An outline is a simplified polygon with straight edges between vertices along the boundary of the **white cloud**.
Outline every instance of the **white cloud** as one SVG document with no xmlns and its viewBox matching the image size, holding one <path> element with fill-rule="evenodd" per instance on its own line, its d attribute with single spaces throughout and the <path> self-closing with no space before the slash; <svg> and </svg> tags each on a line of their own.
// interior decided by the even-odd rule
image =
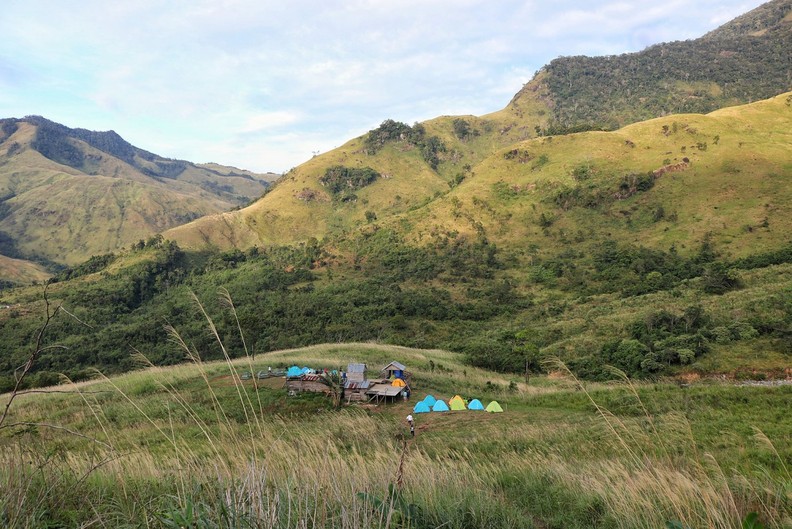
<svg viewBox="0 0 792 529">
<path fill-rule="evenodd" d="M 131 2 L 36 0 L 9 0 L 0 19 L 0 87 L 0 117 L 38 113 L 76 127 L 109 127 L 144 148 L 163 155 L 200 161 L 211 155 L 214 161 L 261 170 L 284 170 L 309 158 L 313 151 L 330 149 L 390 117 L 410 122 L 448 113 L 481 114 L 501 109 L 536 69 L 558 55 L 621 53 L 660 41 L 694 37 L 759 4 L 761 0 L 634 1 L 593 0 L 584 7 L 576 0 L 558 0 L 552 3 L 535 0 L 330 0 L 319 3 L 309 0 L 138 0 Z"/>
<path fill-rule="evenodd" d="M 297 113 L 286 111 L 276 111 L 272 112 L 261 113 L 247 118 L 244 125 L 240 128 L 240 132 L 245 133 L 255 133 L 277 128 L 281 128 L 286 125 L 293 124 L 299 121 L 300 115 Z"/>
</svg>

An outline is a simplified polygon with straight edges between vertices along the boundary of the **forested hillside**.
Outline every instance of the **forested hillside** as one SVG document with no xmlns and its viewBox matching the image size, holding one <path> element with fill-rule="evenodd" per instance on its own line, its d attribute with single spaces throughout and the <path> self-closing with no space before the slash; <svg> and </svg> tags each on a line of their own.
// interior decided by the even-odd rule
<svg viewBox="0 0 792 529">
<path fill-rule="evenodd" d="M 183 361 L 183 353 L 169 341 L 164 325 L 177 326 L 202 357 L 217 358 L 221 354 L 191 293 L 201 299 L 234 356 L 314 343 L 370 340 L 420 347 L 440 347 L 463 353 L 468 363 L 510 372 L 541 371 L 547 358 L 560 357 L 581 377 L 600 380 L 612 376 L 606 365 L 616 366 L 632 376 L 724 374 L 749 377 L 788 376 L 792 346 L 792 92 L 775 95 L 788 80 L 790 1 L 773 1 L 695 41 L 656 46 L 638 54 L 600 59 L 562 58 L 539 73 L 504 110 L 484 116 L 445 116 L 412 125 L 387 119 L 370 132 L 289 171 L 258 200 L 243 209 L 210 215 L 157 235 L 135 238 L 120 251 L 85 243 L 102 240 L 102 229 L 82 233 L 68 218 L 81 210 L 72 203 L 67 215 L 44 203 L 26 202 L 22 188 L 35 181 L 51 190 L 77 180 L 75 198 L 105 177 L 82 172 L 92 164 L 150 182 L 186 184 L 180 162 L 149 159 L 110 133 L 78 132 L 42 147 L 57 163 L 33 148 L 37 127 L 29 121 L 6 126 L 0 154 L 49 170 L 14 174 L 15 195 L 7 201 L 0 231 L 29 235 L 0 238 L 21 253 L 37 244 L 20 219 L 57 219 L 58 231 L 41 230 L 40 240 L 80 241 L 90 260 L 59 272 L 48 296 L 78 318 L 60 317 L 48 330 L 49 339 L 68 348 L 42 351 L 33 384 L 52 382 L 59 370 L 74 378 L 87 377 L 91 365 L 118 372 L 132 367 L 130 352 L 141 349 L 158 364 Z M 0 300 L 0 368 L 8 386 L 39 326 L 44 311 L 41 287 L 3 291 Z M 733 104 L 770 91 L 774 97 L 705 114 L 668 112 Z M 564 132 L 593 128 L 606 115 L 610 126 L 662 114 L 612 131 Z M 562 67 L 581 79 L 565 85 L 574 102 L 555 88 Z M 228 292 L 237 313 L 217 301 L 219 291 Z M 176 213 L 167 200 L 150 217 Z M 105 196 L 110 204 L 123 184 L 115 181 Z M 103 201 L 93 197 L 89 211 L 95 216 Z M 679 96 L 694 86 L 705 95 Z M 114 231 L 110 213 L 101 224 Z M 67 146 L 85 146 L 78 157 Z M 103 148 L 122 158 L 105 159 Z M 131 171 L 133 162 L 149 172 Z M 588 83 L 598 75 L 612 79 Z"/>
<path fill-rule="evenodd" d="M 579 130 L 613 130 L 630 123 L 665 115 L 681 113 L 706 113 L 725 106 L 741 104 L 767 98 L 792 89 L 792 0 L 776 0 L 767 3 L 698 39 L 654 45 L 640 52 L 606 57 L 588 57 L 582 56 L 558 58 L 545 67 L 539 83 L 545 83 L 553 117 L 543 133 L 554 134 Z M 534 87 L 529 86 L 518 94 L 512 104 L 520 105 L 521 100 L 533 97 Z"/>
<path fill-rule="evenodd" d="M 158 364 L 183 361 L 183 352 L 170 341 L 165 325 L 175 326 L 204 359 L 222 355 L 191 293 L 195 293 L 215 322 L 231 356 L 239 356 L 246 346 L 254 353 L 321 342 L 376 341 L 421 347 L 440 347 L 464 353 L 471 364 L 512 372 L 545 370 L 544 358 L 561 357 L 581 376 L 598 380 L 610 377 L 605 365 L 614 365 L 633 376 L 722 373 L 732 376 L 784 376 L 792 349 L 792 241 L 789 149 L 792 126 L 792 93 L 769 100 L 703 115 L 681 115 L 637 124 L 612 133 L 593 132 L 529 140 L 495 153 L 439 196 L 392 219 L 378 220 L 375 213 L 357 229 L 334 237 L 287 245 L 252 246 L 245 250 L 186 252 L 175 243 L 155 237 L 120 255 L 100 256 L 61 274 L 48 292 L 51 303 L 62 303 L 78 320 L 63 315 L 48 330 L 49 340 L 67 347 L 44 351 L 37 360 L 36 384 L 52 382 L 60 370 L 75 378 L 87 377 L 89 365 L 115 372 L 133 367 L 131 353 L 138 349 Z M 30 350 L 13 345 L 32 342 L 43 315 L 42 290 L 34 289 L 7 291 L 2 297 L 0 366 L 7 384 Z M 386 179 L 375 172 L 333 169 L 325 174 L 328 193 L 362 198 Z M 361 207 L 353 201 L 330 198 L 337 209 Z M 235 305 L 235 315 L 217 297 L 226 290 Z"/>
</svg>

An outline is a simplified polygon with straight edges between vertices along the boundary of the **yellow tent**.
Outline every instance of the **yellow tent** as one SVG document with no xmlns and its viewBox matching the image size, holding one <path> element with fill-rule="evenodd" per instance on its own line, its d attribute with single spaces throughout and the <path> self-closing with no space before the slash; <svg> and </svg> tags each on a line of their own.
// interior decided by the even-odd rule
<svg viewBox="0 0 792 529">
<path fill-rule="evenodd" d="M 449 403 L 456 400 L 460 401 L 464 403 L 464 399 L 458 394 L 453 397 L 453 398 L 449 400 Z"/>
<path fill-rule="evenodd" d="M 406 382 L 405 384 L 404 380 L 398 378 L 394 380 L 393 381 L 391 385 L 393 386 L 400 387 L 404 387 L 406 386 Z"/>
<path fill-rule="evenodd" d="M 467 409 L 465 404 L 463 400 L 460 398 L 454 398 L 449 401 L 449 406 L 451 410 L 456 411 L 462 411 Z"/>
</svg>

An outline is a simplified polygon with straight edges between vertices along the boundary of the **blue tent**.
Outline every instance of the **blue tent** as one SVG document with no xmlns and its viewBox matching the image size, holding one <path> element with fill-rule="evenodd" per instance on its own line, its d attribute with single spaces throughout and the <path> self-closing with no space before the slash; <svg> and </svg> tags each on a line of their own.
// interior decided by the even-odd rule
<svg viewBox="0 0 792 529">
<path fill-rule="evenodd" d="M 482 403 L 477 399 L 473 399 L 468 405 L 468 409 L 471 410 L 483 410 L 485 409 Z"/>
<path fill-rule="evenodd" d="M 313 370 L 307 367 L 303 367 L 301 370 L 302 374 L 309 374 L 314 372 Z"/>
<path fill-rule="evenodd" d="M 426 396 L 423 400 L 429 407 L 431 407 L 437 402 L 436 398 L 432 395 L 431 394 Z"/>
<path fill-rule="evenodd" d="M 288 370 L 286 374 L 287 378 L 296 378 L 302 376 L 303 373 L 301 369 L 297 366 L 291 366 Z"/>
<path fill-rule="evenodd" d="M 416 413 L 427 413 L 431 411 L 431 409 L 426 402 L 422 401 L 419 401 L 414 407 L 413 412 Z"/>
<path fill-rule="evenodd" d="M 441 400 L 437 400 L 433 406 L 432 407 L 432 411 L 437 412 L 442 412 L 449 411 L 449 407 L 448 406 L 445 402 Z"/>
</svg>

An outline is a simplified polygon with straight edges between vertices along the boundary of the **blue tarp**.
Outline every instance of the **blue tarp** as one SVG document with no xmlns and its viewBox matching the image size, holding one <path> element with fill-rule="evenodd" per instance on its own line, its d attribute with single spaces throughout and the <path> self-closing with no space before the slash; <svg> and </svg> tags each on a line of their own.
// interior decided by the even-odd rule
<svg viewBox="0 0 792 529">
<path fill-rule="evenodd" d="M 482 403 L 477 399 L 473 399 L 468 405 L 468 409 L 471 410 L 483 410 L 485 409 Z"/>
<path fill-rule="evenodd" d="M 432 407 L 432 411 L 435 412 L 442 412 L 449 411 L 449 407 L 448 406 L 444 401 L 438 399 Z"/>
<path fill-rule="evenodd" d="M 286 376 L 290 378 L 294 378 L 302 376 L 303 373 L 301 369 L 297 366 L 291 366 L 288 370 L 286 374 Z"/>
<path fill-rule="evenodd" d="M 434 396 L 430 394 L 426 396 L 423 400 L 429 407 L 431 407 L 437 402 Z"/>
<path fill-rule="evenodd" d="M 416 413 L 427 413 L 431 411 L 431 409 L 427 403 L 423 401 L 419 401 L 414 407 L 413 412 Z"/>
</svg>

